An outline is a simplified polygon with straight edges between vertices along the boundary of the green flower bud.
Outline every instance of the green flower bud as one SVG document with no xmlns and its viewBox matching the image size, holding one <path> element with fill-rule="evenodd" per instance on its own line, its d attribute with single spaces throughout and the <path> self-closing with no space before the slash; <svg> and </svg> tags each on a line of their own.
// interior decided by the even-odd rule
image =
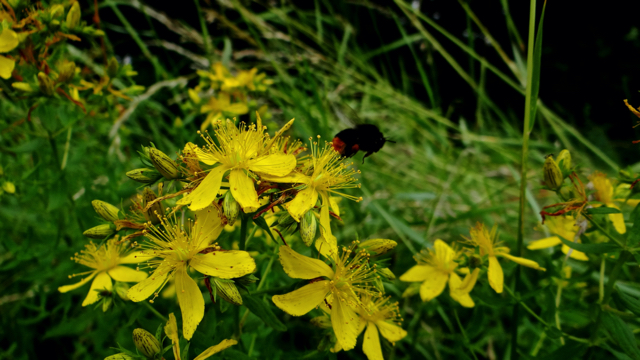
<svg viewBox="0 0 640 360">
<path fill-rule="evenodd" d="M 68 62 L 61 66 L 59 73 L 57 81 L 63 83 L 67 83 L 71 81 L 75 75 L 76 65 L 74 62 Z"/>
<path fill-rule="evenodd" d="M 34 92 L 33 88 L 27 83 L 23 82 L 15 82 L 11 84 L 13 88 L 23 92 L 30 93 Z"/>
<path fill-rule="evenodd" d="M 134 358 L 124 353 L 117 353 L 119 354 L 112 355 L 105 358 L 104 360 L 134 360 Z"/>
<path fill-rule="evenodd" d="M 371 253 L 378 255 L 382 255 L 395 248 L 397 244 L 395 241 L 387 239 L 372 239 L 361 242 L 358 247 L 364 249 Z"/>
<path fill-rule="evenodd" d="M 115 57 L 111 57 L 108 61 L 107 68 L 107 72 L 108 76 L 112 78 L 116 77 L 119 67 L 119 65 Z"/>
<path fill-rule="evenodd" d="M 37 76 L 38 82 L 38 86 L 40 90 L 44 95 L 48 96 L 52 96 L 54 92 L 54 84 L 52 79 L 47 75 L 43 72 L 39 72 Z"/>
<path fill-rule="evenodd" d="M 113 298 L 111 297 L 104 297 L 102 303 L 102 308 L 103 312 L 107 312 L 113 302 Z"/>
<path fill-rule="evenodd" d="M 80 7 L 78 1 L 74 2 L 69 11 L 66 18 L 66 25 L 68 29 L 72 29 L 79 25 L 80 21 L 81 14 Z"/>
<path fill-rule="evenodd" d="M 211 281 L 215 286 L 216 290 L 216 294 L 224 300 L 234 305 L 242 305 L 243 303 L 242 297 L 240 293 L 232 280 L 227 280 L 221 279 L 214 277 L 210 277 Z"/>
<path fill-rule="evenodd" d="M 560 152 L 556 161 L 558 165 L 561 169 L 563 173 L 567 174 L 571 171 L 572 161 L 570 152 L 565 149 Z"/>
<path fill-rule="evenodd" d="M 315 317 L 310 320 L 311 323 L 315 326 L 319 328 L 326 329 L 332 328 L 332 325 L 330 317 L 326 315 L 322 315 L 322 316 Z"/>
<path fill-rule="evenodd" d="M 228 225 L 232 226 L 235 222 L 240 212 L 240 207 L 230 191 L 226 191 L 223 203 L 223 211 L 224 215 L 227 219 Z"/>
<path fill-rule="evenodd" d="M 149 155 L 150 159 L 156 170 L 162 174 L 166 179 L 170 180 L 179 178 L 181 174 L 180 170 L 177 164 L 171 158 L 161 151 L 155 148 L 149 148 Z"/>
<path fill-rule="evenodd" d="M 161 174 L 154 169 L 144 168 L 140 168 L 138 169 L 132 170 L 126 173 L 126 176 L 135 181 L 145 184 L 149 184 L 153 183 L 162 178 L 162 174 Z"/>
<path fill-rule="evenodd" d="M 396 277 L 390 269 L 386 268 L 380 268 L 382 269 L 377 269 L 377 273 L 382 277 L 388 280 L 395 280 L 396 278 Z"/>
<path fill-rule="evenodd" d="M 63 5 L 59 4 L 55 4 L 57 5 L 53 5 L 49 10 L 49 14 L 50 13 L 52 19 L 58 17 L 60 17 L 64 15 L 64 9 Z"/>
<path fill-rule="evenodd" d="M 114 286 L 113 288 L 115 293 L 124 301 L 128 301 L 130 300 L 127 294 L 127 293 L 130 288 L 129 284 L 122 282 L 117 281 Z"/>
<path fill-rule="evenodd" d="M 87 230 L 83 232 L 83 235 L 89 238 L 93 239 L 97 239 L 101 240 L 116 233 L 116 231 L 112 224 L 103 224 L 96 226 Z"/>
<path fill-rule="evenodd" d="M 57 31 L 60 27 L 61 24 L 59 20 L 52 20 L 49 24 L 51 30 Z"/>
<path fill-rule="evenodd" d="M 110 221 L 114 221 L 119 219 L 118 215 L 120 211 L 117 207 L 106 202 L 99 200 L 93 200 L 92 205 L 97 214 L 105 220 Z"/>
<path fill-rule="evenodd" d="M 547 187 L 552 190 L 558 190 L 562 185 L 563 179 L 562 172 L 553 158 L 553 154 L 546 157 L 546 158 L 543 170 L 544 170 L 544 181 Z"/>
<path fill-rule="evenodd" d="M 134 344 L 138 350 L 140 352 L 149 359 L 153 359 L 154 357 L 162 352 L 162 347 L 160 343 L 156 338 L 156 337 L 146 330 L 138 328 L 133 331 L 133 338 Z"/>
<path fill-rule="evenodd" d="M 247 274 L 239 278 L 234 279 L 235 283 L 240 286 L 245 287 L 259 280 L 259 278 L 258 278 L 252 274 Z"/>
<path fill-rule="evenodd" d="M 560 196 L 563 200 L 564 201 L 568 201 L 576 199 L 580 196 L 577 192 L 575 188 L 571 186 L 572 187 L 566 186 L 568 187 L 562 187 L 560 190 Z"/>
<path fill-rule="evenodd" d="M 164 215 L 164 211 L 160 200 L 152 205 L 149 209 L 143 212 L 144 217 L 153 224 L 158 224 Z M 146 208 L 148 204 L 157 198 L 156 194 L 149 187 L 145 187 L 142 197 L 142 205 Z"/>
<path fill-rule="evenodd" d="M 10 194 L 14 194 L 16 190 L 16 188 L 15 186 L 12 182 L 6 181 L 2 184 L 2 190 Z"/>
<path fill-rule="evenodd" d="M 93 33 L 93 36 L 100 37 L 105 35 L 105 32 L 104 31 L 100 29 L 96 29 Z"/>
<path fill-rule="evenodd" d="M 477 254 L 473 254 L 473 255 L 469 257 L 468 262 L 469 260 L 469 266 L 472 270 L 478 268 L 482 266 L 483 261 L 482 257 Z"/>
<path fill-rule="evenodd" d="M 317 220 L 313 211 L 309 210 L 303 215 L 300 227 L 300 233 L 303 240 L 306 245 L 309 246 L 312 244 L 316 237 L 317 227 Z"/>
</svg>

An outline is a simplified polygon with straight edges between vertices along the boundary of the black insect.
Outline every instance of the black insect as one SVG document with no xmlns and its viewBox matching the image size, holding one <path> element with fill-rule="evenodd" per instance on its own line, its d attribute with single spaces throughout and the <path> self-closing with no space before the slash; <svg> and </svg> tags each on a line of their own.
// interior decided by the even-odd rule
<svg viewBox="0 0 640 360">
<path fill-rule="evenodd" d="M 332 142 L 333 148 L 338 152 L 345 157 L 351 157 L 359 151 L 362 151 L 366 153 L 363 159 L 363 164 L 365 158 L 380 150 L 384 146 L 385 142 L 394 142 L 384 137 L 384 136 L 377 126 L 370 124 L 358 124 L 355 128 L 345 129 L 336 134 Z"/>
</svg>

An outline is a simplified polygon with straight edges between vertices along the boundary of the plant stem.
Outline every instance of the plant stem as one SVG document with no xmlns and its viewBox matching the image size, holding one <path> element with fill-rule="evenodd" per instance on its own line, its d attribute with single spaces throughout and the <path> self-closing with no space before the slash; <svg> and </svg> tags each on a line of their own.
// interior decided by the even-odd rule
<svg viewBox="0 0 640 360">
<path fill-rule="evenodd" d="M 518 225 L 516 256 L 522 256 L 524 232 L 527 180 L 528 145 L 531 129 L 531 124 L 532 106 L 535 106 L 535 99 L 532 99 L 533 93 L 533 82 L 535 31 L 536 0 L 530 0 L 529 31 L 527 53 L 527 84 L 525 100 L 525 109 L 522 140 L 522 150 L 520 182 L 519 216 Z M 511 359 L 516 360 L 520 357 L 517 350 L 518 340 L 519 308 L 518 304 L 514 304 L 512 316 L 511 347 Z M 520 287 L 521 267 L 516 267 L 515 278 L 514 291 L 518 292 Z"/>
<path fill-rule="evenodd" d="M 631 255 L 631 253 L 625 251 L 621 253 L 612 270 L 609 276 L 604 292 L 604 297 L 600 303 L 600 307 L 596 318 L 594 329 L 591 336 L 591 341 L 595 340 L 597 336 L 598 331 L 601 321 L 602 307 L 608 304 L 612 294 L 614 286 L 625 262 L 626 262 Z"/>
<path fill-rule="evenodd" d="M 479 360 L 478 359 L 473 349 L 465 331 L 464 328 L 461 323 L 456 309 L 454 309 L 454 316 L 459 327 L 462 335 L 465 341 L 465 344 L 467 344 L 470 351 L 472 355 L 475 360 Z"/>
<path fill-rule="evenodd" d="M 159 312 L 152 306 L 146 301 L 142 301 L 141 303 L 145 305 L 149 310 L 159 318 L 165 322 L 166 322 L 169 320 Z"/>
<path fill-rule="evenodd" d="M 246 248 L 247 232 L 249 217 L 243 214 L 241 217 L 241 221 L 240 238 L 239 243 L 240 250 L 245 250 Z"/>
<path fill-rule="evenodd" d="M 626 247 L 622 242 L 611 235 L 599 224 L 595 221 L 589 216 L 585 214 L 582 215 L 590 222 L 590 223 L 596 227 L 608 238 L 613 241 L 617 243 L 621 248 L 626 249 Z"/>
<path fill-rule="evenodd" d="M 204 16 L 200 6 L 199 0 L 194 0 L 196 7 L 200 23 L 202 30 L 202 35 L 205 48 L 205 52 L 210 64 L 214 63 L 213 62 L 211 44 L 209 35 Z"/>
</svg>

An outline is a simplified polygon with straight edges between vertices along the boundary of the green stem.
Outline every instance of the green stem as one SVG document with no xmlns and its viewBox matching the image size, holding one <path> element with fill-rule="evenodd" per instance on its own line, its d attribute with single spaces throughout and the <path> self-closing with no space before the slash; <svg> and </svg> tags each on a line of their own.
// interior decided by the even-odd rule
<svg viewBox="0 0 640 360">
<path fill-rule="evenodd" d="M 249 217 L 243 214 L 241 217 L 240 241 L 240 250 L 246 250 L 247 232 Z"/>
<path fill-rule="evenodd" d="M 601 321 L 602 307 L 608 304 L 612 294 L 614 286 L 625 262 L 626 262 L 631 255 L 631 253 L 627 252 L 622 252 L 619 257 L 614 266 L 609 276 L 604 292 L 604 296 L 599 308 L 594 328 L 592 332 L 591 339 L 592 341 L 596 339 L 598 331 Z"/>
<path fill-rule="evenodd" d="M 582 215 L 593 225 L 599 230 L 608 238 L 618 244 L 621 248 L 626 249 L 626 246 L 619 240 L 608 233 L 599 223 L 594 220 L 589 216 L 585 214 Z"/>
<path fill-rule="evenodd" d="M 533 78 L 534 60 L 535 26 L 536 0 L 530 0 L 530 6 L 529 29 L 527 63 L 527 84 L 525 100 L 525 108 L 522 141 L 522 150 L 520 186 L 519 213 L 516 256 L 522 256 L 524 231 L 527 179 L 528 144 L 531 130 L 531 122 L 532 108 L 535 104 L 533 97 Z M 516 360 L 520 357 L 517 350 L 518 340 L 519 308 L 518 304 L 514 304 L 512 316 L 511 345 L 511 359 Z M 520 288 L 521 267 L 516 267 L 514 289 L 517 293 Z"/>
<path fill-rule="evenodd" d="M 200 23 L 202 30 L 202 35 L 206 54 L 210 64 L 213 64 L 212 52 L 210 39 L 205 19 L 198 0 L 194 0 L 196 7 Z"/>
<path fill-rule="evenodd" d="M 163 321 L 166 322 L 168 321 L 168 318 L 165 317 L 146 301 L 142 301 L 141 303 L 147 307 L 150 311 Z"/>
<path fill-rule="evenodd" d="M 465 341 L 465 343 L 468 347 L 472 355 L 475 360 L 479 360 L 478 359 L 473 349 L 465 331 L 464 328 L 461 323 L 456 309 L 454 309 L 454 316 L 459 327 L 462 335 Z"/>
</svg>

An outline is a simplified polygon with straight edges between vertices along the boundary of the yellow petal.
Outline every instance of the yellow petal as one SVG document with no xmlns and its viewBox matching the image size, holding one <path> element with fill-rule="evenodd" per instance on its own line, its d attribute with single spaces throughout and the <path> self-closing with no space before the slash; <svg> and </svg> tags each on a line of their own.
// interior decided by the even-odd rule
<svg viewBox="0 0 640 360">
<path fill-rule="evenodd" d="M 459 286 L 458 290 L 464 292 L 469 293 L 474 287 L 477 281 L 480 270 L 480 268 L 476 268 L 473 272 L 467 274 L 462 282 Z"/>
<path fill-rule="evenodd" d="M 622 234 L 626 233 L 626 226 L 624 220 L 623 214 L 621 213 L 617 213 L 619 214 L 609 214 L 609 218 L 612 222 L 614 226 L 614 227 L 618 233 Z M 610 204 L 607 205 L 610 207 L 615 207 Z"/>
<path fill-rule="evenodd" d="M 122 264 L 135 264 L 140 263 L 147 260 L 148 259 L 154 257 L 153 255 L 148 255 L 142 252 L 138 251 L 135 251 L 130 253 L 124 257 L 120 258 L 119 263 Z"/>
<path fill-rule="evenodd" d="M 186 340 L 190 340 L 192 337 L 198 325 L 204 316 L 204 300 L 201 292 L 197 284 L 187 273 L 186 266 L 180 266 L 175 273 L 175 283 L 178 300 L 182 313 L 183 331 L 183 335 Z"/>
<path fill-rule="evenodd" d="M 443 264 L 452 265 L 453 267 L 453 260 L 455 260 L 456 254 L 454 250 L 445 242 L 439 239 L 434 241 L 435 256 L 440 260 L 439 262 Z"/>
<path fill-rule="evenodd" d="M 214 204 L 201 210 L 195 212 L 196 220 L 192 233 L 193 241 L 198 244 L 198 247 L 210 244 L 217 239 L 224 227 L 219 209 Z"/>
<path fill-rule="evenodd" d="M 289 293 L 282 295 L 275 295 L 271 298 L 276 306 L 287 313 L 294 316 L 300 316 L 305 314 L 312 310 L 316 307 L 323 301 L 330 290 L 329 286 L 330 280 L 324 280 L 311 283 Z"/>
<path fill-rule="evenodd" d="M 320 213 L 320 225 L 321 238 L 316 241 L 316 247 L 323 256 L 328 257 L 337 256 L 338 249 L 337 244 L 337 239 L 331 232 L 330 224 L 329 197 L 325 191 L 319 192 L 322 200 L 322 205 Z"/>
<path fill-rule="evenodd" d="M 249 162 L 249 169 L 256 172 L 273 176 L 279 176 L 281 177 L 290 174 L 296 165 L 296 157 L 292 154 L 269 154 L 258 158 Z"/>
<path fill-rule="evenodd" d="M 389 341 L 394 343 L 404 338 L 407 334 L 407 332 L 399 326 L 395 324 L 388 321 L 377 321 L 376 324 L 381 335 Z"/>
<path fill-rule="evenodd" d="M 288 246 L 280 246 L 279 251 L 279 258 L 284 270 L 290 278 L 304 279 L 308 280 L 324 276 L 330 279 L 334 278 L 334 271 L 327 264 L 320 260 L 308 257 L 300 254 L 296 252 Z"/>
<path fill-rule="evenodd" d="M 97 275 L 92 283 L 91 287 L 87 296 L 83 302 L 81 306 L 86 306 L 94 303 L 99 300 L 99 292 L 103 290 L 110 291 L 112 290 L 112 283 L 111 279 L 107 273 L 103 271 L 97 274 Z"/>
<path fill-rule="evenodd" d="M 311 178 L 309 176 L 296 172 L 292 172 L 287 175 L 283 176 L 272 176 L 267 174 L 261 173 L 259 175 L 261 180 L 271 182 L 281 183 L 304 184 L 308 184 L 311 182 Z"/>
<path fill-rule="evenodd" d="M 439 271 L 433 271 L 430 276 L 430 277 L 425 280 L 420 287 L 420 296 L 423 301 L 429 301 L 441 294 L 445 287 L 449 278 L 449 274 Z"/>
<path fill-rule="evenodd" d="M 369 323 L 365 332 L 364 336 L 363 347 L 363 351 L 369 360 L 384 360 L 383 356 L 379 337 L 377 329 L 375 323 Z"/>
<path fill-rule="evenodd" d="M 432 266 L 428 265 L 416 265 L 411 268 L 405 273 L 399 277 L 400 280 L 406 282 L 420 282 L 426 280 L 432 273 L 436 271 Z"/>
<path fill-rule="evenodd" d="M 170 273 L 170 269 L 166 267 L 160 267 L 146 279 L 140 282 L 131 288 L 127 291 L 127 296 L 131 301 L 136 302 L 142 301 L 146 299 L 156 292 L 159 287 L 163 285 Z"/>
<path fill-rule="evenodd" d="M 88 276 L 84 278 L 79 282 L 75 284 L 67 285 L 59 287 L 58 290 L 59 292 L 64 293 L 78 288 L 82 286 L 94 278 L 94 276 L 99 272 L 95 271 Z"/>
<path fill-rule="evenodd" d="M 240 205 L 245 213 L 251 213 L 258 209 L 260 206 L 257 193 L 255 189 L 255 184 L 253 179 L 247 175 L 243 169 L 239 169 L 230 171 L 230 189 L 233 195 L 233 196 Z"/>
<path fill-rule="evenodd" d="M 229 279 L 243 276 L 250 273 L 254 272 L 256 268 L 255 260 L 245 251 L 233 250 L 227 251 L 216 251 L 205 254 L 198 254 L 190 261 L 190 266 L 199 272 L 207 275 L 214 276 L 225 279 Z"/>
<path fill-rule="evenodd" d="M 18 46 L 19 42 L 18 36 L 16 32 L 8 28 L 1 31 L 0 36 L 0 53 L 6 53 L 14 49 Z"/>
<path fill-rule="evenodd" d="M 204 163 L 208 165 L 212 165 L 217 164 L 218 160 L 214 155 L 209 152 L 203 151 L 200 147 L 196 147 L 195 150 L 196 155 L 199 161 Z"/>
<path fill-rule="evenodd" d="M 177 322 L 174 314 L 170 312 L 168 322 L 164 328 L 166 336 L 171 340 L 173 347 L 174 360 L 181 360 L 180 353 L 179 340 L 179 336 L 177 326 Z"/>
<path fill-rule="evenodd" d="M 231 113 L 235 115 L 240 115 L 248 113 L 249 110 L 246 104 L 242 103 L 234 103 L 224 108 L 223 111 L 226 112 Z"/>
<path fill-rule="evenodd" d="M 114 281 L 127 282 L 139 282 L 147 278 L 147 273 L 142 271 L 138 271 L 128 267 L 122 266 L 117 266 L 107 271 L 109 275 Z"/>
<path fill-rule="evenodd" d="M 299 222 L 302 216 L 308 211 L 316 205 L 319 193 L 312 187 L 308 187 L 303 190 L 298 192 L 293 200 L 289 202 L 286 206 L 289 213 L 295 220 Z"/>
<path fill-rule="evenodd" d="M 329 201 L 331 209 L 337 216 L 340 216 L 340 212 L 338 204 L 335 197 L 333 197 L 329 196 Z"/>
<path fill-rule="evenodd" d="M 489 256 L 489 262 L 488 277 L 490 286 L 498 293 L 502 293 L 503 291 L 504 274 L 500 264 L 495 256 Z"/>
<path fill-rule="evenodd" d="M 565 245 L 562 246 L 562 251 L 564 254 L 568 254 L 571 249 L 571 251 L 570 258 L 581 261 L 588 261 L 589 259 L 585 253 L 575 250 L 572 249 Z"/>
<path fill-rule="evenodd" d="M 540 267 L 538 263 L 532 260 L 527 259 L 519 257 L 517 257 L 507 254 L 500 254 L 498 255 L 506 258 L 520 265 L 532 268 L 537 270 L 546 271 L 546 269 L 541 267 Z"/>
<path fill-rule="evenodd" d="M 204 360 L 219 352 L 224 350 L 232 346 L 237 344 L 237 340 L 228 339 L 226 339 L 214 346 L 210 347 L 203 352 L 195 358 L 192 360 Z"/>
<path fill-rule="evenodd" d="M 177 202 L 178 204 L 183 205 L 192 204 L 188 207 L 193 211 L 199 210 L 209 206 L 215 199 L 219 191 L 224 173 L 229 169 L 227 166 L 218 166 L 210 171 L 202 182 L 198 186 L 198 187 L 189 194 Z"/>
<path fill-rule="evenodd" d="M 336 297 L 332 304 L 331 318 L 334 331 L 337 339 L 340 343 L 345 351 L 351 350 L 355 347 L 358 334 L 359 317 L 356 313 L 350 306 L 346 300 Z"/>
<path fill-rule="evenodd" d="M 340 343 L 336 341 L 336 342 L 332 348 L 331 347 L 330 352 L 335 353 L 340 352 L 342 349 L 342 347 Z"/>
<path fill-rule="evenodd" d="M 450 295 L 452 298 L 463 306 L 469 308 L 474 307 L 475 304 L 469 295 L 469 292 L 462 288 L 462 281 L 459 276 L 455 273 L 451 273 L 449 281 L 449 285 Z M 477 279 L 477 273 L 476 276 Z"/>
<path fill-rule="evenodd" d="M 555 236 L 550 237 L 530 242 L 527 246 L 527 249 L 532 250 L 536 250 L 543 249 L 551 247 L 558 245 L 562 243 L 559 237 Z"/>
<path fill-rule="evenodd" d="M 0 55 L 0 78 L 7 79 L 9 79 L 15 67 L 15 61 L 4 56 Z"/>
</svg>

